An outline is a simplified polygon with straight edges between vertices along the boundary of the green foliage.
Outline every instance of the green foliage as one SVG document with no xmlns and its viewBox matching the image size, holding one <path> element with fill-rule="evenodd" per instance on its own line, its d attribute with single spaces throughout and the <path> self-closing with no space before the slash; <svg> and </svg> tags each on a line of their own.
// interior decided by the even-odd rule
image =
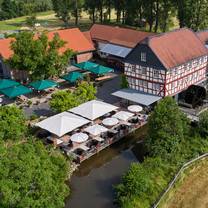
<svg viewBox="0 0 208 208">
<path fill-rule="evenodd" d="M 93 85 L 92 83 L 84 81 L 83 81 L 79 83 L 77 88 L 74 92 L 75 96 L 80 100 L 80 103 L 82 103 L 92 100 L 96 98 L 95 94 L 97 93 L 96 89 Z"/>
<path fill-rule="evenodd" d="M 10 106 L 12 107 L 6 106 L 2 106 L 4 107 L 0 107 L 0 127 L 1 125 L 0 132 L 0 140 L 18 140 L 24 138 L 25 134 L 27 130 L 26 125 L 26 121 L 22 110 L 19 109 L 15 106 Z"/>
<path fill-rule="evenodd" d="M 128 88 L 129 86 L 128 81 L 125 75 L 123 73 L 121 76 L 121 88 Z"/>
<path fill-rule="evenodd" d="M 149 208 L 152 204 L 157 198 L 160 193 L 168 183 L 172 175 L 170 173 L 173 169 L 173 167 L 163 161 L 159 158 L 148 158 L 141 164 L 137 163 L 133 163 L 130 168 L 128 172 L 124 175 L 122 179 L 122 183 L 116 186 L 117 201 L 121 207 L 140 207 Z"/>
<path fill-rule="evenodd" d="M 52 0 L 53 8 L 55 12 L 57 17 L 64 22 L 67 27 L 69 24 L 70 17 L 71 5 L 71 0 Z"/>
<path fill-rule="evenodd" d="M 37 19 L 36 15 L 33 15 L 26 18 L 26 24 L 31 27 L 34 28 L 36 23 L 37 23 Z"/>
<path fill-rule="evenodd" d="M 173 98 L 170 97 L 166 97 L 157 105 L 149 120 L 149 129 L 148 134 L 149 134 L 146 142 L 150 153 L 153 156 L 160 156 L 167 159 L 169 158 L 169 156 L 178 151 L 180 146 L 180 142 L 184 139 L 184 135 L 187 131 L 187 121 L 182 113 L 179 109 L 176 103 Z"/>
<path fill-rule="evenodd" d="M 129 208 L 133 207 L 148 208 L 157 200 L 159 196 L 176 173 L 176 172 L 184 163 L 205 153 L 208 152 L 208 140 L 201 137 L 198 133 L 198 127 L 189 127 L 187 120 L 181 112 L 172 98 L 166 98 L 158 104 L 151 116 L 149 122 L 149 138 L 147 138 L 147 145 L 148 143 L 150 157 L 146 158 L 142 164 L 133 164 L 127 173 L 123 176 L 122 181 L 116 188 L 116 197 L 118 204 L 122 207 Z M 203 113 L 200 119 L 204 120 L 201 125 L 207 130 L 206 126 L 207 124 L 207 112 Z"/>
<path fill-rule="evenodd" d="M 79 100 L 77 99 L 76 98 L 72 92 L 68 90 L 64 91 L 59 91 L 55 93 L 52 95 L 52 99 L 50 101 L 50 106 L 53 111 L 58 112 L 63 112 L 69 110 L 69 109 L 77 106 L 78 104 L 79 106 Z"/>
<path fill-rule="evenodd" d="M 59 91 L 53 94 L 50 102 L 50 106 L 53 111 L 58 112 L 62 112 L 70 109 L 71 108 L 75 107 L 85 102 L 95 99 L 96 89 L 93 85 L 93 84 L 83 81 L 79 83 L 78 86 L 76 90 L 72 92 L 68 90 L 64 91 Z"/>
<path fill-rule="evenodd" d="M 12 51 L 13 49 L 14 54 L 8 61 L 12 68 L 20 70 L 24 70 L 29 72 L 30 78 L 32 80 L 46 79 L 58 76 L 63 72 L 68 64 L 68 61 L 73 54 L 72 50 L 67 50 L 60 55 L 59 50 L 64 47 L 65 43 L 63 40 L 61 40 L 58 34 L 54 35 L 53 39 L 49 42 L 47 35 L 43 32 L 38 38 L 34 38 L 34 34 L 29 32 L 23 32 L 16 35 L 16 40 L 11 45 Z"/>
<path fill-rule="evenodd" d="M 42 143 L 35 141 L 30 140 L 26 143 L 15 144 L 15 143 L 9 146 L 1 143 L 0 154 L 0 191 L 1 195 L 0 202 L 0 207 L 17 207 L 15 208 L 29 207 L 44 208 L 42 207 L 59 208 L 64 207 L 64 201 L 69 192 L 69 190 L 65 182 L 67 178 L 68 169 L 68 165 L 65 159 L 62 155 L 57 152 L 48 152 L 45 148 Z"/>
<path fill-rule="evenodd" d="M 4 20 L 22 16 L 27 15 L 31 15 L 32 13 L 46 11 L 51 9 L 52 7 L 51 0 L 10 0 L 2 0 L 4 1 L 0 1 L 0 20 Z"/>
<path fill-rule="evenodd" d="M 199 130 L 200 134 L 204 137 L 208 137 L 208 110 L 204 111 L 204 112 L 200 114 L 199 119 Z"/>
</svg>

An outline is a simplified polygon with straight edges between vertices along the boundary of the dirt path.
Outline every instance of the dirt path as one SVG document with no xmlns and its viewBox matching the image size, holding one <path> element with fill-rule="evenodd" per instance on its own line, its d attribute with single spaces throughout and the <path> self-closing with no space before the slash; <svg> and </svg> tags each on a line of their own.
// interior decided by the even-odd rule
<svg viewBox="0 0 208 208">
<path fill-rule="evenodd" d="M 176 189 L 175 187 L 171 192 L 169 196 L 169 200 L 161 207 L 164 208 L 208 208 L 208 160 L 204 160 L 206 161 L 201 162 L 196 166 L 187 171 L 182 177 L 183 177 L 181 181 L 178 185 Z"/>
</svg>

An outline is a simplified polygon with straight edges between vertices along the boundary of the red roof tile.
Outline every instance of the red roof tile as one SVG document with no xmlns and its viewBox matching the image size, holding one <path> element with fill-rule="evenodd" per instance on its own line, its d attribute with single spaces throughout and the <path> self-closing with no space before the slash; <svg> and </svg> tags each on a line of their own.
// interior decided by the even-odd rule
<svg viewBox="0 0 208 208">
<path fill-rule="evenodd" d="M 132 48 L 133 48 L 141 41 L 147 37 L 151 35 L 153 35 L 153 33 L 150 33 L 127 28 L 123 28 L 116 26 L 103 25 L 99 24 L 94 24 L 91 28 L 90 30 L 91 38 L 95 40 L 100 40 L 106 42 L 113 43 L 111 44 L 116 44 L 127 47 Z"/>
<path fill-rule="evenodd" d="M 9 38 L 7 39 L 1 39 L 0 42 L 0 54 L 3 58 L 7 59 L 11 57 L 13 55 L 13 51 L 10 49 L 10 45 L 11 41 L 15 40 L 13 38 Z"/>
<path fill-rule="evenodd" d="M 95 50 L 95 49 L 92 43 L 90 43 L 84 35 L 78 28 L 73 28 L 75 29 L 69 29 L 53 31 L 48 33 L 49 40 L 52 39 L 55 33 L 58 33 L 61 39 L 65 41 L 66 41 L 65 49 L 71 49 L 80 53 L 82 52 L 91 51 Z M 64 50 L 63 48 L 62 50 Z"/>
<path fill-rule="evenodd" d="M 197 32 L 197 35 L 203 43 L 206 43 L 208 40 L 208 30 L 203 30 L 205 31 L 201 31 Z"/>
<path fill-rule="evenodd" d="M 93 44 L 93 40 L 92 42 L 90 31 L 86 31 L 81 33 L 85 34 L 84 35 L 88 40 L 91 44 Z"/>
<path fill-rule="evenodd" d="M 183 28 L 184 29 L 179 29 L 174 31 L 154 36 L 148 38 L 148 44 L 149 46 L 153 51 L 166 68 L 169 69 L 185 63 L 195 58 L 201 57 L 202 56 L 207 55 L 207 51 L 204 45 L 193 31 L 189 29 Z"/>
<path fill-rule="evenodd" d="M 96 50 L 95 49 L 92 43 L 88 41 L 86 37 L 84 35 L 78 28 L 73 28 L 75 29 L 69 29 L 53 31 L 48 33 L 49 40 L 51 40 L 56 32 L 57 33 L 58 33 L 61 39 L 65 41 L 66 41 L 66 45 L 60 50 L 60 52 L 64 52 L 67 49 L 71 49 L 79 53 Z M 4 39 L 0 40 L 0 54 L 1 54 L 3 58 L 7 59 L 12 56 L 13 53 L 11 49 L 10 48 L 10 42 L 15 39 L 9 38 L 8 39 Z"/>
</svg>

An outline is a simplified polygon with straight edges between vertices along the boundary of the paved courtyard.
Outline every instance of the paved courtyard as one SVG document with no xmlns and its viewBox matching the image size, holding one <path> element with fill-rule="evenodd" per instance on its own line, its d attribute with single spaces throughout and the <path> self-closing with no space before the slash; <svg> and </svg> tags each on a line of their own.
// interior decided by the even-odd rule
<svg viewBox="0 0 208 208">
<path fill-rule="evenodd" d="M 114 75 L 113 73 L 113 78 L 100 84 L 97 91 L 97 98 L 103 101 L 113 104 L 119 102 L 119 99 L 114 96 L 113 96 L 110 94 L 120 89 L 120 75 L 119 73 L 115 73 Z M 27 117 L 30 117 L 31 115 L 46 116 L 50 116 L 54 114 L 50 108 L 48 103 L 41 103 L 37 105 L 33 105 L 29 107 L 24 107 L 23 109 Z"/>
</svg>

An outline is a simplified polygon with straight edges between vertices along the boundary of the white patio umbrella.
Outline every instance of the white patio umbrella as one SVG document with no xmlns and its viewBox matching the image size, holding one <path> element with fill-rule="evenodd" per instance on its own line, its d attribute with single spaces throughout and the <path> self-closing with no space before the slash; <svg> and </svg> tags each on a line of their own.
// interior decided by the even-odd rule
<svg viewBox="0 0 208 208">
<path fill-rule="evenodd" d="M 107 118 L 102 121 L 102 125 L 103 124 L 106 126 L 114 126 L 119 123 L 119 120 L 116 118 L 114 118 L 110 117 L 112 118 Z"/>
<path fill-rule="evenodd" d="M 134 116 L 134 114 L 129 112 L 124 111 L 120 111 L 111 117 L 116 118 L 123 121 L 127 121 L 129 119 Z"/>
<path fill-rule="evenodd" d="M 89 133 L 94 136 L 96 136 L 100 135 L 100 134 L 108 131 L 108 129 L 103 126 L 96 124 L 97 125 L 90 126 L 84 129 L 84 131 Z"/>
<path fill-rule="evenodd" d="M 132 105 L 128 107 L 128 110 L 131 112 L 138 113 L 142 111 L 144 109 L 139 105 Z"/>
<path fill-rule="evenodd" d="M 83 133 L 76 133 L 74 134 L 70 137 L 70 138 L 72 142 L 81 143 L 82 143 L 88 140 L 88 138 L 89 138 L 87 134 Z"/>
</svg>

